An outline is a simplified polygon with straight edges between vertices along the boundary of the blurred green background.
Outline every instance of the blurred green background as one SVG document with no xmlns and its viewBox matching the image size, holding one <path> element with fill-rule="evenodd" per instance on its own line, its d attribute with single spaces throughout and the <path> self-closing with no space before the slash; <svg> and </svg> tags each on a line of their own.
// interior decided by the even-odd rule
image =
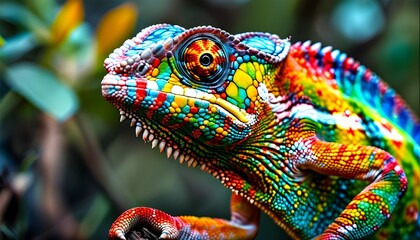
<svg viewBox="0 0 420 240">
<path fill-rule="evenodd" d="M 347 53 L 377 73 L 405 99 L 417 116 L 419 112 L 419 0 L 356 0 L 339 1 L 299 0 L 139 0 L 135 1 L 97 0 L 86 1 L 76 0 L 61 1 L 47 0 L 1 0 L 0 8 L 0 239 L 104 239 L 113 220 L 124 210 L 139 205 L 154 207 L 175 215 L 194 215 L 229 218 L 229 191 L 210 175 L 202 173 L 199 169 L 191 169 L 167 158 L 136 137 L 128 122 L 119 123 L 119 113 L 101 97 L 100 82 L 105 73 L 102 67 L 103 59 L 126 39 L 149 25 L 164 22 L 189 27 L 200 25 L 213 25 L 234 33 L 249 31 L 267 31 L 283 37 L 292 36 L 292 41 L 319 41 Z M 268 217 L 264 215 L 258 239 L 278 239 L 287 237 Z"/>
</svg>

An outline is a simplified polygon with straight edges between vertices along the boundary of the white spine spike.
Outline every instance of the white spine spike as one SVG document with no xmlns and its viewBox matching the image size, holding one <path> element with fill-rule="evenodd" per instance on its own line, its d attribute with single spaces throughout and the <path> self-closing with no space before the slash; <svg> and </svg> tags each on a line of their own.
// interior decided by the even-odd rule
<svg viewBox="0 0 420 240">
<path fill-rule="evenodd" d="M 164 148 L 165 148 L 166 142 L 162 141 L 159 143 L 159 148 L 160 152 L 163 152 Z"/>
<path fill-rule="evenodd" d="M 149 142 L 153 140 L 154 138 L 154 134 L 149 134 L 148 138 Z"/>
<path fill-rule="evenodd" d="M 195 159 L 192 164 L 193 168 L 195 168 L 198 164 L 198 163 Z"/>
<path fill-rule="evenodd" d="M 120 118 L 120 122 L 124 121 L 126 118 L 126 116 L 125 115 L 121 115 Z"/>
<path fill-rule="evenodd" d="M 202 164 L 200 168 L 202 171 L 206 171 L 206 164 Z"/>
<path fill-rule="evenodd" d="M 143 136 L 142 137 L 144 141 L 146 141 L 148 137 L 149 133 L 149 132 L 146 128 L 143 133 Z"/>
<path fill-rule="evenodd" d="M 135 126 L 137 122 L 135 118 L 132 118 L 130 123 L 130 127 L 134 127 Z"/>
<path fill-rule="evenodd" d="M 183 164 L 185 157 L 182 153 L 180 156 L 179 162 L 180 160 L 180 164 Z"/>
<path fill-rule="evenodd" d="M 152 148 L 154 148 L 158 145 L 159 141 L 158 139 L 154 139 L 152 142 Z"/>
<path fill-rule="evenodd" d="M 167 158 L 169 158 L 172 154 L 173 148 L 171 147 L 167 147 L 166 151 L 167 149 Z"/>
<path fill-rule="evenodd" d="M 322 44 L 319 42 L 318 42 L 314 44 L 309 48 L 312 50 L 318 52 L 321 48 Z"/>
<path fill-rule="evenodd" d="M 180 153 L 181 152 L 177 149 L 176 149 L 173 154 L 174 159 L 176 160 L 178 157 Z"/>
<path fill-rule="evenodd" d="M 136 138 L 137 136 L 138 138 L 141 133 L 142 129 L 141 125 L 137 124 L 135 131 L 136 134 Z"/>
<path fill-rule="evenodd" d="M 305 41 L 302 45 L 304 47 L 309 47 L 311 45 L 311 41 L 307 40 L 309 41 Z"/>
<path fill-rule="evenodd" d="M 120 115 L 125 115 L 125 111 L 121 110 L 120 111 Z"/>
<path fill-rule="evenodd" d="M 191 158 L 187 161 L 187 165 L 189 168 L 192 164 L 194 160 L 195 159 Z"/>
</svg>

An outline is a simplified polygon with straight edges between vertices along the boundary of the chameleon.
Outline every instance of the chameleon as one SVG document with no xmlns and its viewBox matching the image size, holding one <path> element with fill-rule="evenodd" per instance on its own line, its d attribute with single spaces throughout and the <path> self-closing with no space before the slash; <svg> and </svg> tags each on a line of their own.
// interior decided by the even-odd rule
<svg viewBox="0 0 420 240">
<path fill-rule="evenodd" d="M 114 222 L 109 231 L 109 239 L 126 239 L 125 235 L 133 229 L 144 226 L 158 233 L 159 239 L 253 239 L 257 236 L 260 213 L 264 212 L 293 239 L 407 239 L 420 238 L 419 202 L 420 194 L 420 122 L 401 97 L 376 74 L 346 54 L 320 43 L 302 42 L 291 43 L 291 37 L 283 39 L 274 34 L 259 32 L 249 32 L 233 35 L 224 30 L 208 26 L 203 26 L 186 29 L 177 25 L 157 24 L 146 28 L 114 50 L 104 62 L 106 73 L 101 83 L 102 94 L 120 113 L 121 121 L 128 119 L 135 129 L 136 135 L 173 158 L 212 175 L 233 192 L 230 203 L 231 219 L 189 216 L 174 216 L 150 207 L 135 207 L 121 214 Z"/>
</svg>

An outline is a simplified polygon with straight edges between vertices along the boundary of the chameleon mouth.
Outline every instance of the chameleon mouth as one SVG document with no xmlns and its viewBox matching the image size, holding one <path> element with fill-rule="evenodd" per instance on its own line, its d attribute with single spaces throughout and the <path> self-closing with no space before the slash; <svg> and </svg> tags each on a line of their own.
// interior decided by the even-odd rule
<svg viewBox="0 0 420 240">
<path fill-rule="evenodd" d="M 230 116 L 243 124 L 248 124 L 250 120 L 247 112 L 244 110 L 223 99 L 207 93 L 190 88 L 186 89 L 178 85 L 173 85 L 168 88 L 166 83 L 163 89 L 158 85 L 157 81 L 153 81 L 142 78 L 138 79 L 131 79 L 123 80 L 119 77 L 112 74 L 108 74 L 103 79 L 101 83 L 102 87 L 102 94 L 106 99 L 119 98 L 123 102 L 125 98 L 130 98 L 134 101 L 138 96 L 135 96 L 139 90 L 144 91 L 146 95 L 153 91 L 160 92 L 177 96 L 189 98 L 197 100 L 205 101 L 216 106 L 223 111 L 224 111 Z"/>
</svg>

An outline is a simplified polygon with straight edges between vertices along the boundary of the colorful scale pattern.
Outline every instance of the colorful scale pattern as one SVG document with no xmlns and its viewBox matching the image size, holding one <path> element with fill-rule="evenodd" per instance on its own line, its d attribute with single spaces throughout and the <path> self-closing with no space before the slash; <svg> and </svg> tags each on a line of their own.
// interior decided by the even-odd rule
<svg viewBox="0 0 420 240">
<path fill-rule="evenodd" d="M 231 221 L 217 219 L 190 217 L 174 217 L 159 211 L 159 220 L 151 218 L 150 208 L 136 208 L 121 215 L 110 228 L 110 236 L 120 238 L 136 224 L 152 224 L 157 231 L 179 237 L 224 238 L 253 238 L 257 232 L 259 209 L 265 212 L 291 236 L 297 239 L 320 238 L 324 239 L 373 237 L 378 238 L 411 238 L 420 235 L 419 207 L 420 191 L 417 187 L 420 183 L 420 123 L 398 95 L 369 70 L 345 54 L 331 48 L 307 42 L 290 45 L 289 40 L 267 33 L 252 32 L 233 35 L 214 27 L 198 27 L 190 29 L 160 23 L 145 29 L 132 39 L 128 40 L 105 60 L 105 69 L 109 72 L 102 82 L 102 95 L 120 111 L 122 121 L 128 117 L 136 128 L 136 134 L 181 162 L 210 173 L 233 191 Z"/>
</svg>

